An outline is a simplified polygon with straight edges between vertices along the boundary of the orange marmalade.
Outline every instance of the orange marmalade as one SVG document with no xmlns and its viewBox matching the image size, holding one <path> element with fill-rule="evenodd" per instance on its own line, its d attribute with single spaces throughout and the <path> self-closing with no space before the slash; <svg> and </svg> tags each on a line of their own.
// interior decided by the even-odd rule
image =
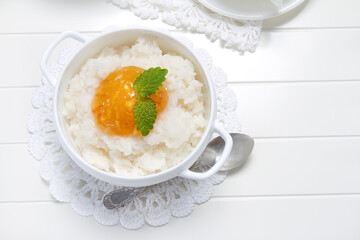
<svg viewBox="0 0 360 240">
<path fill-rule="evenodd" d="M 145 70 L 135 66 L 126 66 L 112 72 L 102 81 L 97 89 L 92 102 L 92 112 L 95 118 L 96 125 L 108 134 L 113 135 L 126 136 L 132 134 L 140 135 L 136 128 L 134 114 L 134 106 L 136 102 L 137 94 L 133 87 L 134 80 Z M 168 100 L 167 89 L 163 86 L 155 93 L 151 97 L 156 104 L 156 108 L 157 114 L 164 110 Z"/>
</svg>

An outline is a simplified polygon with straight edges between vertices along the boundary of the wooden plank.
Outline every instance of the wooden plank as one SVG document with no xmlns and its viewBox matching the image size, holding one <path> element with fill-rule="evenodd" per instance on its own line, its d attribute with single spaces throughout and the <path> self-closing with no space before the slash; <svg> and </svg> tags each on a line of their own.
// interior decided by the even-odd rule
<svg viewBox="0 0 360 240">
<path fill-rule="evenodd" d="M 224 49 L 218 44 L 210 43 L 204 36 L 197 34 L 184 34 L 189 38 L 194 41 L 196 47 L 201 47 L 208 51 L 211 55 L 213 59 L 214 65 L 223 68 L 228 77 L 228 82 L 262 82 L 295 81 L 325 81 L 356 80 L 360 80 L 360 73 L 357 62 L 360 62 L 360 29 L 353 30 L 347 29 L 339 30 L 327 30 L 309 31 L 305 30 L 287 31 L 263 32 L 260 43 L 255 53 L 247 53 L 243 56 L 239 56 L 239 53 L 229 49 Z"/>
<path fill-rule="evenodd" d="M 245 163 L 242 167 L 230 171 L 227 178 L 222 184 L 215 188 L 215 196 L 229 196 L 293 195 L 328 194 L 339 194 L 360 193 L 360 187 L 358 183 L 360 179 L 359 175 L 360 165 L 360 138 L 325 138 L 311 139 L 268 139 L 262 140 L 258 138 L 255 142 L 255 147 L 249 161 Z"/>
<path fill-rule="evenodd" d="M 34 86 L 41 84 L 40 60 L 46 48 L 50 43 L 54 36 L 44 35 L 0 35 L 0 66 L 6 66 L 1 69 L 3 76 L 0 82 L 0 87 L 11 87 Z"/>
<path fill-rule="evenodd" d="M 36 32 L 59 32 L 67 30 L 90 31 L 98 31 L 110 25 L 144 24 L 155 27 L 174 28 L 163 23 L 159 20 L 153 21 L 145 21 L 136 16 L 131 12 L 127 10 L 123 10 L 103 0 L 79 1 L 50 1 L 34 0 L 32 1 L 22 0 L 16 1 L 0 1 L 0 11 L 1 33 Z M 264 28 L 316 28 L 339 27 L 360 27 L 360 21 L 358 14 L 360 7 L 359 1 L 355 0 L 347 0 L 345 4 L 342 0 L 312 0 L 307 2 L 300 7 L 284 15 L 264 22 Z"/>
<path fill-rule="evenodd" d="M 360 134 L 360 97 L 360 82 L 349 82 L 347 83 L 282 83 L 266 85 L 258 84 L 239 84 L 231 85 L 234 90 L 237 94 L 239 112 L 244 132 L 255 137 L 278 137 L 311 136 L 351 136 Z"/>
<path fill-rule="evenodd" d="M 49 200 L 53 201 L 53 198 L 50 196 L 48 184 L 39 176 L 39 162 L 31 156 L 27 150 L 27 144 L 13 144 L 9 145 L 5 144 L 1 144 L 0 147 L 0 187 L 1 191 L 0 198 L 0 202 L 17 201 L 40 201 Z"/>
<path fill-rule="evenodd" d="M 10 143 L 27 142 L 28 137 L 27 124 L 27 119 L 31 111 L 32 111 L 31 98 L 34 88 L 8 88 L 6 89 L 0 89 L 0 107 L 1 113 L 0 136 L 0 143 Z"/>
<path fill-rule="evenodd" d="M 130 231 L 118 226 L 106 227 L 96 222 L 93 217 L 82 217 L 73 212 L 69 204 L 45 203 L 15 203 L 0 204 L 0 221 L 1 227 L 0 236 L 3 240 L 13 238 L 20 239 L 70 239 L 74 238 L 99 239 L 117 239 L 121 238 L 152 239 L 161 239 L 165 236 L 170 236 L 171 239 L 244 239 L 261 240 L 265 239 L 272 240 L 284 239 L 301 240 L 305 239 L 312 240 L 320 239 L 335 240 L 341 239 L 356 240 L 360 238 L 359 226 L 360 222 L 360 196 L 333 196 L 331 197 L 308 197 L 294 198 L 290 197 L 278 198 L 258 198 L 214 199 L 200 206 L 195 206 L 194 212 L 190 216 L 180 219 L 171 219 L 170 223 L 164 226 L 156 228 L 145 226 L 136 231 Z"/>
<path fill-rule="evenodd" d="M 167 28 L 174 28 L 164 23 L 159 19 L 151 21 L 143 20 L 129 11 L 121 9 L 104 0 L 75 1 L 51 1 L 33 0 L 31 1 L 23 0 L 17 1 L 0 1 L 0 16 L 1 28 L 0 33 L 39 33 L 60 32 L 69 30 L 80 31 L 99 31 L 110 26 L 118 25 L 125 26 L 135 24 L 141 24 L 147 26 Z"/>
<path fill-rule="evenodd" d="M 273 84 L 269 85 L 257 84 L 236 84 L 231 86 L 237 94 L 239 106 L 238 108 L 243 128 L 243 131 L 254 137 L 275 137 L 318 136 L 347 136 L 360 135 L 360 110 L 358 107 L 360 104 L 360 82 L 349 82 L 347 83 L 319 83 Z M 31 103 L 31 98 L 34 88 L 4 88 L 0 90 L 0 108 L 4 114 L 2 118 L 2 123 L 0 126 L 0 143 L 22 143 L 26 142 L 28 137 L 27 126 L 27 117 L 32 110 Z"/>
<path fill-rule="evenodd" d="M 343 30 L 335 31 L 331 30 L 309 31 L 263 32 L 260 46 L 255 53 L 242 56 L 238 53 L 228 49 L 224 49 L 217 44 L 212 43 L 201 34 L 176 34 L 190 38 L 196 47 L 200 47 L 208 51 L 211 55 L 215 66 L 222 67 L 228 77 L 228 82 L 248 82 L 327 81 L 360 80 L 360 72 L 357 64 L 360 60 L 360 29 L 355 30 Z M 2 70 L 4 77 L 0 82 L 0 87 L 33 86 L 39 84 L 41 75 L 39 68 L 39 61 L 50 41 L 59 34 L 41 34 L 27 35 L 0 35 L 0 51 L 5 54 L 0 54 L 0 64 L 8 66 Z"/>
<path fill-rule="evenodd" d="M 353 27 L 360 27 L 360 19 L 358 16 L 360 9 L 360 2 L 357 0 L 347 0 L 346 2 L 339 0 L 305 0 L 305 2 L 297 8 L 281 16 L 264 21 L 263 27 L 266 29 L 269 28 L 330 28 Z"/>
<path fill-rule="evenodd" d="M 263 196 L 286 195 L 333 194 L 347 194 L 360 193 L 359 177 L 360 167 L 360 136 L 359 138 L 279 139 L 256 140 L 254 150 L 248 162 L 240 168 L 232 170 L 224 182 L 215 188 L 214 196 L 218 197 L 241 196 Z M 4 159 L 0 163 L 0 186 L 3 194 L 0 194 L 0 202 L 21 201 L 52 201 L 47 184 L 39 177 L 39 162 L 31 157 L 28 152 L 25 144 L 15 144 L 13 145 L 0 145 L 0 159 Z"/>
<path fill-rule="evenodd" d="M 40 61 L 44 52 L 54 38 L 60 34 L 23 34 L 17 35 L 11 34 L 9 35 L 0 35 L 0 52 L 2 53 L 0 56 L 0 64 L 8 67 L 1 69 L 4 76 L 1 80 L 0 84 L 0 88 L 27 87 L 37 86 L 41 84 L 42 74 L 40 70 Z M 58 61 L 61 51 L 75 46 L 79 43 L 75 40 L 69 39 L 65 39 L 54 49 L 49 58 L 48 63 L 49 67 Z"/>
</svg>

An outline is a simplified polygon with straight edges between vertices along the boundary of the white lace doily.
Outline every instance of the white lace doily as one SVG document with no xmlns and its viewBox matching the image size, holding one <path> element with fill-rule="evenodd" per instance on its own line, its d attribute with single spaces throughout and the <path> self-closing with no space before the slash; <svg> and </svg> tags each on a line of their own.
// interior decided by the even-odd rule
<svg viewBox="0 0 360 240">
<path fill-rule="evenodd" d="M 114 225 L 118 223 L 128 229 L 136 229 L 141 227 L 145 222 L 153 226 L 159 226 L 168 223 L 172 216 L 177 217 L 185 217 L 191 213 L 195 204 L 202 204 L 211 198 L 213 191 L 213 185 L 221 183 L 226 178 L 226 172 L 220 172 L 205 180 L 195 181 L 177 177 L 168 181 L 149 187 L 137 198 L 122 208 L 111 210 L 105 208 L 102 202 L 104 194 L 120 187 L 99 180 L 86 173 L 75 164 L 63 150 L 56 136 L 52 108 L 52 100 L 54 93 L 53 89 L 44 78 L 43 83 L 33 94 L 32 101 L 34 108 L 28 119 L 28 129 L 31 135 L 28 145 L 28 150 L 36 159 L 40 160 L 40 174 L 42 178 L 49 182 L 50 193 L 58 201 L 70 203 L 74 211 L 83 216 L 89 216 L 93 215 L 98 222 L 105 225 Z M 210 55 L 205 50 L 195 49 L 196 53 L 206 67 L 215 83 L 218 100 L 218 109 L 217 118 L 229 132 L 240 132 L 240 123 L 236 113 L 237 105 L 236 94 L 226 86 L 226 76 L 221 68 L 213 67 Z M 56 63 L 51 68 L 53 75 L 59 77 L 67 61 L 74 53 L 77 47 L 63 49 Z M 189 45 L 189 40 L 183 40 Z"/>
<path fill-rule="evenodd" d="M 245 21 L 235 20 L 212 12 L 203 6 L 196 0 L 106 0 L 121 8 L 130 10 L 137 16 L 143 19 L 156 19 L 160 17 L 163 22 L 175 27 L 204 34 L 212 41 L 219 40 L 223 41 L 224 47 L 235 49 L 242 53 L 246 51 L 254 52 L 259 42 L 262 24 L 262 21 Z"/>
</svg>

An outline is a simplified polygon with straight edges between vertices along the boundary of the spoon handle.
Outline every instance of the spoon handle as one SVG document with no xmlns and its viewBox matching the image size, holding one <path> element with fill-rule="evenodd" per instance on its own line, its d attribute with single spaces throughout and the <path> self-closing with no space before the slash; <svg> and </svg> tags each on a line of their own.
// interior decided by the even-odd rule
<svg viewBox="0 0 360 240">
<path fill-rule="evenodd" d="M 125 188 L 118 189 L 106 194 L 103 199 L 103 203 L 106 208 L 109 209 L 113 209 L 125 206 L 128 203 L 138 196 L 141 193 L 145 190 L 145 187 L 135 188 L 127 187 L 123 187 Z"/>
</svg>

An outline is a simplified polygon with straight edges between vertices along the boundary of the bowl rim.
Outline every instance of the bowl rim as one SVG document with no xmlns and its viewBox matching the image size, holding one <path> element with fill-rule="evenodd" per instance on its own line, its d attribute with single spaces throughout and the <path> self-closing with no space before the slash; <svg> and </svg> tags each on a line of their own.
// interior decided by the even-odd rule
<svg viewBox="0 0 360 240">
<path fill-rule="evenodd" d="M 146 186 L 162 182 L 170 179 L 179 175 L 179 173 L 190 168 L 197 159 L 196 155 L 200 155 L 204 149 L 214 131 L 214 127 L 216 118 L 216 111 L 217 107 L 215 87 L 209 75 L 208 71 L 197 55 L 194 50 L 175 38 L 175 36 L 171 33 L 163 30 L 136 26 L 129 27 L 126 27 L 114 29 L 110 31 L 102 33 L 94 38 L 84 43 L 71 58 L 68 62 L 56 84 L 53 105 L 54 116 L 55 118 L 56 132 L 65 151 L 79 167 L 89 174 L 103 181 L 122 186 Z M 57 108 L 58 103 L 61 98 L 59 95 L 59 88 L 66 72 L 76 59 L 81 51 L 86 51 L 86 47 L 90 44 L 96 41 L 101 41 L 101 39 L 109 35 L 129 31 L 137 30 L 142 32 L 139 34 L 154 34 L 158 36 L 169 38 L 177 44 L 180 45 L 188 51 L 201 69 L 205 78 L 201 80 L 207 83 L 208 95 L 210 104 L 209 111 L 210 111 L 206 127 L 202 134 L 201 138 L 191 153 L 185 158 L 173 167 L 164 170 L 157 173 L 141 176 L 123 176 L 101 170 L 90 164 L 81 156 L 79 152 L 72 148 L 72 144 L 68 142 L 65 132 L 66 130 L 61 127 L 60 118 Z M 147 181 L 151 184 L 146 184 Z"/>
</svg>

